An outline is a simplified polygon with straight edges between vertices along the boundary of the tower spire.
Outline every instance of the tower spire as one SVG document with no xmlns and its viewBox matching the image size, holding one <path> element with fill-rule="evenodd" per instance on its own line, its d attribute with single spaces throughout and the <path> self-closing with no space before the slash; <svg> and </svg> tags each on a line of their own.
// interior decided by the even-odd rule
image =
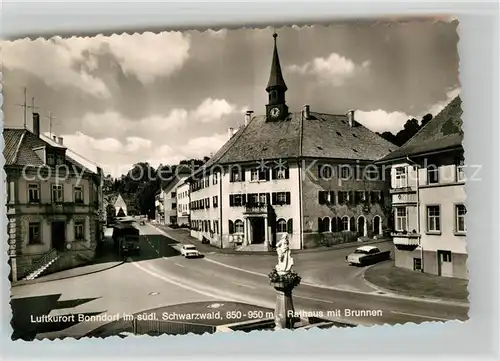
<svg viewBox="0 0 500 361">
<path fill-rule="evenodd" d="M 274 42 L 274 48 L 270 75 L 268 83 L 266 89 L 268 92 L 272 88 L 280 88 L 284 91 L 288 90 L 287 89 L 282 73 L 279 56 L 277 46 L 277 39 L 278 35 L 275 31 L 273 34 Z"/>
<path fill-rule="evenodd" d="M 287 90 L 287 87 L 283 78 L 282 71 L 277 48 L 277 39 L 278 35 L 275 31 L 273 34 L 274 42 L 274 48 L 271 66 L 271 70 L 269 80 L 266 89 L 269 95 L 269 101 L 266 107 L 267 121 L 274 121 L 285 120 L 288 116 L 288 106 L 286 105 L 285 94 Z"/>
</svg>

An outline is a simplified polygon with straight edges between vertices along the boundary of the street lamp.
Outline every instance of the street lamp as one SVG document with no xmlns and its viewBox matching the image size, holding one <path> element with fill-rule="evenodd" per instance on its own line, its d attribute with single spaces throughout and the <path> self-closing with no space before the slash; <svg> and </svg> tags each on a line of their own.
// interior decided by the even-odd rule
<svg viewBox="0 0 500 361">
<path fill-rule="evenodd" d="M 421 167 L 419 164 L 413 161 L 407 156 L 406 158 L 409 163 L 413 165 L 416 169 L 416 191 L 417 213 L 417 231 L 420 249 L 421 261 L 421 273 L 424 273 L 424 259 L 423 248 L 421 240 L 420 218 L 421 214 L 420 215 L 420 211 L 419 180 L 419 175 Z"/>
</svg>

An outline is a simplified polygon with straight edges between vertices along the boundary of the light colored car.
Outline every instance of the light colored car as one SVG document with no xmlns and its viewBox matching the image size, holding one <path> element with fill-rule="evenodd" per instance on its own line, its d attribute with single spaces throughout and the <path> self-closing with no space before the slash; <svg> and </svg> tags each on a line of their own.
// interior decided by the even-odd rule
<svg viewBox="0 0 500 361">
<path fill-rule="evenodd" d="M 366 245 L 368 246 L 363 246 L 358 248 L 352 253 L 346 256 L 346 261 L 351 265 L 363 266 L 366 265 L 371 264 L 390 259 L 390 251 L 386 251 L 382 252 L 378 247 L 372 246 Z"/>
<path fill-rule="evenodd" d="M 194 245 L 188 244 L 184 244 L 181 248 L 181 256 L 182 254 L 185 258 L 196 257 L 200 257 L 201 255 Z"/>
</svg>

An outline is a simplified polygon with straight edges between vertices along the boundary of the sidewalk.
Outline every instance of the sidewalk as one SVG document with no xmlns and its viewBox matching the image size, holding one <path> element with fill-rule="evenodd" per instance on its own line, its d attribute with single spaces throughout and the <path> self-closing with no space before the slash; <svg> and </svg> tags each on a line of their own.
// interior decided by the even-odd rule
<svg viewBox="0 0 500 361">
<path fill-rule="evenodd" d="M 419 297 L 431 299 L 439 299 L 444 301 L 461 302 L 468 302 L 467 280 L 445 277 L 423 273 L 406 269 L 395 267 L 393 262 L 383 262 L 366 269 L 364 277 L 367 282 L 384 292 L 390 293 L 394 293 L 406 296 Z"/>
<path fill-rule="evenodd" d="M 96 273 L 111 269 L 120 265 L 126 261 L 112 261 L 110 262 L 93 264 L 75 267 L 75 268 L 65 270 L 39 277 L 33 280 L 23 280 L 12 283 L 12 287 L 24 285 L 34 284 L 53 281 L 82 276 Z"/>
<path fill-rule="evenodd" d="M 204 244 L 199 240 L 191 236 L 189 229 L 184 228 L 172 229 L 165 225 L 148 223 L 152 226 L 170 235 L 175 240 L 179 242 L 185 242 L 196 245 L 199 251 L 203 253 L 214 253 L 236 255 L 250 255 L 276 256 L 276 251 L 261 251 L 257 252 L 245 251 L 238 251 L 234 249 L 226 248 L 221 249 L 221 248 L 208 244 Z M 354 247 L 359 246 L 392 241 L 389 239 L 380 239 L 364 242 L 355 242 L 340 244 L 329 247 L 321 247 L 309 249 L 293 250 L 293 254 L 310 253 L 323 252 Z"/>
</svg>

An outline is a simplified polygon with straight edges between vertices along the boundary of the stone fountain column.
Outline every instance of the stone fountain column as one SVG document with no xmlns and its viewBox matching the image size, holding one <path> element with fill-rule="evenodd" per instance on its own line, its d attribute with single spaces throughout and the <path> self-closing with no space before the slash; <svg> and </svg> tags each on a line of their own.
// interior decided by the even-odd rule
<svg viewBox="0 0 500 361">
<path fill-rule="evenodd" d="M 294 309 L 292 293 L 295 283 L 294 279 L 297 279 L 298 275 L 293 272 L 288 272 L 279 276 L 282 280 L 270 281 L 276 291 L 276 301 L 274 317 L 275 319 L 275 330 L 286 329 L 292 329 L 296 318 L 294 315 L 295 310 Z"/>
</svg>

